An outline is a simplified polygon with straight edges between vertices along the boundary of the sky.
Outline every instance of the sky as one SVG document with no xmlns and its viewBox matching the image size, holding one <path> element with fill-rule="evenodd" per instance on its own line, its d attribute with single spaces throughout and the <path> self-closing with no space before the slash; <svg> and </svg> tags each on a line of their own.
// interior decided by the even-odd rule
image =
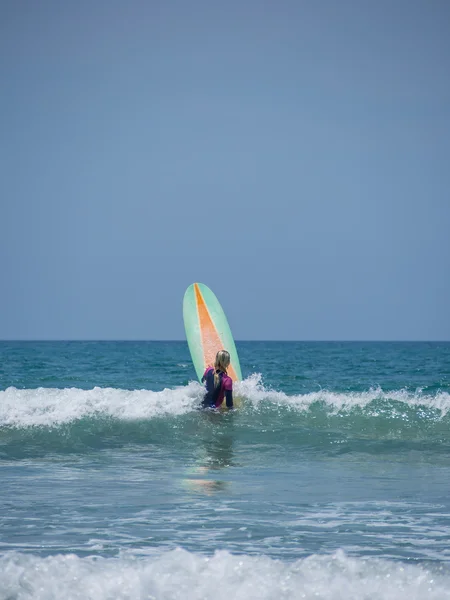
<svg viewBox="0 0 450 600">
<path fill-rule="evenodd" d="M 450 340 L 450 4 L 445 0 L 330 0 L 228 1 L 204 0 L 118 1 L 0 0 L 0 278 L 0 339 L 183 339 L 182 302 L 185 289 L 195 280 L 206 284 L 219 296 L 236 340 Z"/>
</svg>

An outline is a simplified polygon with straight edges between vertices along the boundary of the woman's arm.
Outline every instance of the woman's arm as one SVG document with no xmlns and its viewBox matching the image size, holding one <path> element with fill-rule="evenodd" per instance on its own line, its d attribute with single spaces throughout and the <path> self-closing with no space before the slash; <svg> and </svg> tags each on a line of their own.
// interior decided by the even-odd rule
<svg viewBox="0 0 450 600">
<path fill-rule="evenodd" d="M 232 390 L 230 390 L 226 389 L 225 392 L 226 404 L 227 408 L 233 408 L 233 394 Z"/>
</svg>

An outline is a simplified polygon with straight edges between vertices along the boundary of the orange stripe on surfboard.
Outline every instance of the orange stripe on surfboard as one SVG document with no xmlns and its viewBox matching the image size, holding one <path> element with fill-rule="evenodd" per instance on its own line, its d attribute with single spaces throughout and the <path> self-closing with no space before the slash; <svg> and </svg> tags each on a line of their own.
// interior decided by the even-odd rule
<svg viewBox="0 0 450 600">
<path fill-rule="evenodd" d="M 216 355 L 219 350 L 223 349 L 223 343 L 212 319 L 205 301 L 197 284 L 195 282 L 194 286 L 199 322 L 202 344 L 205 366 L 214 365 Z M 233 381 L 237 381 L 238 379 L 237 375 L 231 363 L 228 369 L 228 373 Z"/>
</svg>

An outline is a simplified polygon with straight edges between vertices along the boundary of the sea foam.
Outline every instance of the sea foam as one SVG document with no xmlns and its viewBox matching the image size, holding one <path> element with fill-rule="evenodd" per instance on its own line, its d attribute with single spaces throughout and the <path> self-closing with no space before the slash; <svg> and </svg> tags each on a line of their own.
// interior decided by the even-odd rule
<svg viewBox="0 0 450 600">
<path fill-rule="evenodd" d="M 55 427 L 87 418 L 109 418 L 125 421 L 146 420 L 158 417 L 183 415 L 198 409 L 204 389 L 198 382 L 192 382 L 187 385 L 158 391 L 146 390 L 131 390 L 95 387 L 89 390 L 74 388 L 52 388 L 18 389 L 12 386 L 0 392 L 0 427 L 12 428 L 45 427 Z M 245 411 L 280 408 L 305 414 L 316 406 L 321 406 L 327 414 L 350 413 L 357 409 L 366 409 L 376 402 L 391 403 L 391 414 L 403 410 L 416 410 L 432 411 L 433 418 L 444 418 L 450 410 L 450 393 L 438 392 L 433 395 L 423 393 L 419 390 L 412 392 L 406 390 L 384 391 L 379 387 L 360 392 L 336 392 L 325 390 L 303 394 L 288 395 L 281 391 L 272 390 L 265 387 L 259 374 L 255 374 L 235 385 L 235 395 L 241 397 Z M 378 407 L 371 411 L 372 416 L 377 416 Z"/>
<path fill-rule="evenodd" d="M 193 382 L 186 386 L 159 391 L 143 390 L 129 390 L 96 387 L 90 390 L 71 388 L 60 389 L 54 388 L 20 389 L 12 387 L 0 392 L 0 426 L 6 427 L 57 426 L 85 418 L 108 417 L 120 420 L 135 420 L 167 415 L 179 415 L 193 410 L 199 403 L 202 391 L 200 384 Z"/>
<path fill-rule="evenodd" d="M 379 559 L 351 558 L 341 550 L 330 556 L 314 555 L 291 563 L 274 560 L 264 556 L 232 555 L 226 551 L 218 551 L 211 558 L 178 549 L 153 557 L 137 558 L 130 556 L 115 558 L 80 558 L 75 555 L 60 555 L 44 558 L 15 553 L 0 558 L 0 599 L 71 600 L 104 600 L 108 599 L 123 600 L 198 600 L 202 599 L 227 600 L 292 600 L 296 599 L 351 600 L 403 600 L 442 600 L 450 598 L 450 574 L 441 568 L 428 568 Z"/>
</svg>

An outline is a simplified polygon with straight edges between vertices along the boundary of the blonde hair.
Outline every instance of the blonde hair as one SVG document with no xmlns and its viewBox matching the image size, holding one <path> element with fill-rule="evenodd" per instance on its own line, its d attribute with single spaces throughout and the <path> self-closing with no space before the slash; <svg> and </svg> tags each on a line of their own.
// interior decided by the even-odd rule
<svg viewBox="0 0 450 600">
<path fill-rule="evenodd" d="M 227 375 L 227 369 L 230 363 L 230 354 L 225 350 L 221 350 L 217 352 L 215 361 L 214 370 L 214 386 L 215 388 L 219 386 L 220 382 L 219 374 L 217 372 L 218 370 L 223 372 Z"/>
</svg>

